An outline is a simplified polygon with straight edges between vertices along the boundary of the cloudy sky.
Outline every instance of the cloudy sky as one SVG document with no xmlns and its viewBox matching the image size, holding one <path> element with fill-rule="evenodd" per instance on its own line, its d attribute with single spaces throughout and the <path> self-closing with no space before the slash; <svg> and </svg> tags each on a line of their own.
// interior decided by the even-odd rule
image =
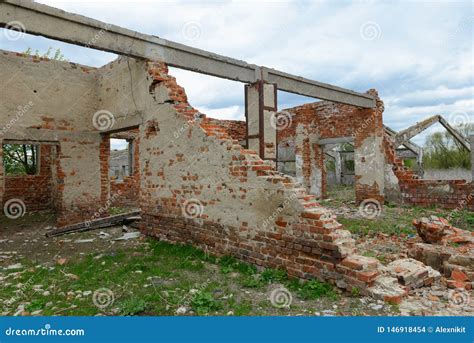
<svg viewBox="0 0 474 343">
<path fill-rule="evenodd" d="M 454 124 L 474 121 L 474 8 L 472 1 L 379 1 L 371 0 L 349 1 L 181 1 L 66 1 L 40 0 L 39 2 L 120 26 L 261 65 L 362 92 L 375 87 L 385 103 L 384 123 L 396 130 L 401 130 L 430 115 L 441 114 L 449 121 Z M 243 84 L 175 69 L 171 72 L 186 90 L 192 105 L 210 116 L 225 119 L 243 119 Z M 16 41 L 7 40 L 0 31 L 1 49 L 23 51 L 30 47 L 44 53 L 49 47 L 59 48 L 70 61 L 93 66 L 100 66 L 114 59 L 115 55 L 27 35 Z M 279 92 L 279 109 L 316 100 Z M 420 135 L 415 142 L 423 144 L 424 135 Z"/>
</svg>

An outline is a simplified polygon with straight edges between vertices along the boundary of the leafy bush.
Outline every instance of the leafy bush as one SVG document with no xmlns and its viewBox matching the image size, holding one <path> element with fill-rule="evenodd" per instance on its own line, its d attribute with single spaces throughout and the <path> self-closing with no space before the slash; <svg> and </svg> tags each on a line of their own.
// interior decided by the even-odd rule
<svg viewBox="0 0 474 343">
<path fill-rule="evenodd" d="M 211 293 L 205 291 L 201 291 L 196 293 L 191 302 L 192 309 L 199 315 L 204 315 L 208 314 L 213 311 L 217 311 L 223 308 L 221 303 L 215 299 Z"/>
<path fill-rule="evenodd" d="M 145 300 L 137 298 L 138 297 L 133 297 L 123 301 L 120 305 L 120 314 L 126 316 L 135 315 L 145 311 L 147 307 L 147 304 Z"/>
</svg>

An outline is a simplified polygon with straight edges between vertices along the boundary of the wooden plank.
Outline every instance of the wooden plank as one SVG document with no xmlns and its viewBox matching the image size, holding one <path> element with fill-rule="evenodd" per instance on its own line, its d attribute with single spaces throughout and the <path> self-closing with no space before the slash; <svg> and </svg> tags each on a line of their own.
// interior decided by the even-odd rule
<svg viewBox="0 0 474 343">
<path fill-rule="evenodd" d="M 50 237 L 57 236 L 69 233 L 78 232 L 82 232 L 115 225 L 120 223 L 136 221 L 142 219 L 137 215 L 141 214 L 139 210 L 121 214 L 115 215 L 107 217 L 95 219 L 90 221 L 86 221 L 54 229 L 46 233 L 46 237 Z"/>
</svg>

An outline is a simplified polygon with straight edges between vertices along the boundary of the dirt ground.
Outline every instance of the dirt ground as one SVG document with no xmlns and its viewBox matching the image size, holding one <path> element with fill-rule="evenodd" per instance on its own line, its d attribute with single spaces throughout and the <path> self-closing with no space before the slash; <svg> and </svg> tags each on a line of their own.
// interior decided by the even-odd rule
<svg viewBox="0 0 474 343">
<path fill-rule="evenodd" d="M 216 258 L 192 247 L 173 245 L 141 236 L 128 239 L 119 239 L 125 235 L 139 235 L 133 228 L 121 226 L 48 238 L 44 235 L 55 221 L 54 214 L 43 212 L 25 215 L 21 219 L 0 221 L 0 282 L 2 286 L 0 314 L 5 315 L 311 315 L 324 316 L 369 315 L 474 315 L 474 306 L 456 307 L 449 301 L 450 291 L 445 287 L 443 279 L 433 286 L 416 289 L 397 307 L 357 294 L 344 293 L 330 285 L 315 281 L 305 282 L 289 279 L 283 271 L 259 270 L 226 257 Z M 331 199 L 324 204 L 333 208 L 339 219 L 354 234 L 359 251 L 366 256 L 377 257 L 383 265 L 406 255 L 408 243 L 419 239 L 411 227 L 399 218 L 410 214 L 397 214 L 401 209 L 384 208 L 384 218 L 377 218 L 382 222 L 396 221 L 396 228 L 372 230 L 379 224 L 361 219 L 355 206 L 349 202 Z M 274 294 L 281 294 L 281 302 L 274 302 Z M 416 210 L 416 215 L 427 212 L 432 210 Z"/>
</svg>

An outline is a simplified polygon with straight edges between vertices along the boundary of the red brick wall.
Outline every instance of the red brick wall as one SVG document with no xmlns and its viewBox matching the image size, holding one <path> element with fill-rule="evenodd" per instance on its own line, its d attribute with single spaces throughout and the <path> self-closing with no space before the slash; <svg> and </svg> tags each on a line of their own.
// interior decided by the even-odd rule
<svg viewBox="0 0 474 343">
<path fill-rule="evenodd" d="M 469 208 L 474 210 L 474 188 L 473 183 L 465 180 L 428 180 L 420 179 L 418 175 L 414 172 L 405 167 L 403 161 L 396 156 L 392 141 L 387 135 L 384 139 L 385 154 L 388 163 L 392 165 L 392 169 L 398 180 L 403 203 L 408 205 L 429 206 L 433 205 L 448 208 L 458 209 Z"/>
<path fill-rule="evenodd" d="M 185 92 L 167 72 L 166 66 L 158 63 L 149 63 L 149 72 L 154 80 L 151 87 L 159 85 L 160 105 L 164 112 L 158 117 L 149 115 L 140 131 L 142 171 L 140 202 L 142 213 L 141 230 L 147 234 L 167 241 L 193 244 L 215 254 L 233 255 L 241 260 L 261 266 L 286 269 L 290 275 L 305 278 L 317 278 L 330 281 L 344 288 L 358 287 L 363 293 L 370 293 L 370 289 L 379 275 L 377 260 L 355 255 L 355 243 L 349 232 L 343 229 L 333 216 L 294 182 L 293 178 L 276 173 L 270 162 L 261 160 L 256 152 L 244 149 L 236 143 L 223 127 L 208 119 L 199 120 L 188 126 L 181 136 L 172 140 L 166 139 L 166 133 L 178 129 L 194 118 L 196 111 L 188 104 Z M 184 205 L 193 198 L 202 205 L 202 211 L 190 217 Z M 202 161 L 195 160 L 199 150 Z M 163 97 L 164 87 L 170 100 Z M 172 127 L 177 114 L 180 120 Z M 262 217 L 267 218 L 264 223 L 260 222 Z"/>
<path fill-rule="evenodd" d="M 11 199 L 19 199 L 23 201 L 26 206 L 26 211 L 32 211 L 50 209 L 54 207 L 54 204 L 52 194 L 52 170 L 53 160 L 52 151 L 53 147 L 50 145 L 40 145 L 39 151 L 40 151 L 39 161 L 40 159 L 39 171 L 37 175 L 5 176 L 4 179 L 4 196 L 3 201 L 5 202 Z"/>
<path fill-rule="evenodd" d="M 237 120 L 223 120 L 212 118 L 207 118 L 209 123 L 213 125 L 217 125 L 225 129 L 226 133 L 232 138 L 237 140 L 240 142 L 246 142 L 246 122 Z"/>
<path fill-rule="evenodd" d="M 360 147 L 369 136 L 383 138 L 383 124 L 382 120 L 383 102 L 379 100 L 376 90 L 371 90 L 367 92 L 377 97 L 377 105 L 376 109 L 365 109 L 352 106 L 324 101 L 312 103 L 281 111 L 282 115 L 291 115 L 291 125 L 287 127 L 277 131 L 278 142 L 282 142 L 287 140 L 302 141 L 296 148 L 296 153 L 302 156 L 302 172 L 306 187 L 312 183 L 312 175 L 311 164 L 315 163 L 321 172 L 321 186 L 322 197 L 326 196 L 326 172 L 324 166 L 324 156 L 319 145 L 311 143 L 307 137 L 313 136 L 319 139 L 353 137 L 355 149 Z M 383 202 L 383 196 L 377 184 L 367 185 L 360 182 L 361 177 L 356 174 L 356 199 L 359 201 L 370 198 Z M 296 127 L 299 127 L 301 137 L 296 137 Z"/>
<path fill-rule="evenodd" d="M 133 175 L 124 177 L 123 181 L 115 180 L 111 180 L 110 185 L 110 192 L 111 206 L 115 207 L 130 208 L 139 208 L 140 178 L 139 149 L 139 138 L 135 138 L 132 145 L 134 150 L 133 153 Z"/>
</svg>

